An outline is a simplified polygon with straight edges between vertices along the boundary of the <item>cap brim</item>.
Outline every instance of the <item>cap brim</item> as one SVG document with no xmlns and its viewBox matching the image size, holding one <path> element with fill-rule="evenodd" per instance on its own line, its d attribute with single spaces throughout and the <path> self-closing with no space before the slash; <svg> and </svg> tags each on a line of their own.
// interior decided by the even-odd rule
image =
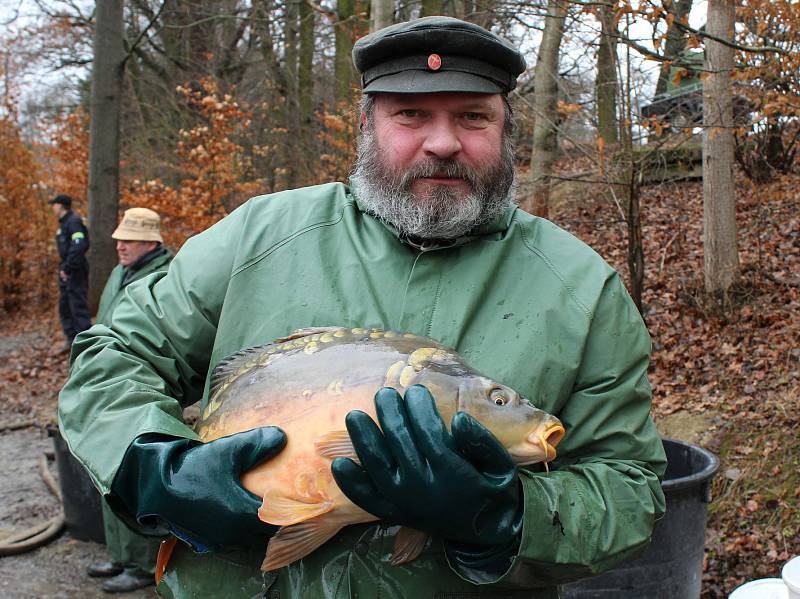
<svg viewBox="0 0 800 599">
<path fill-rule="evenodd" d="M 149 242 L 154 241 L 163 243 L 163 239 L 160 235 L 155 233 L 133 232 L 119 228 L 112 233 L 112 239 L 120 241 L 136 241 Z"/>
<path fill-rule="evenodd" d="M 473 93 L 496 94 L 503 92 L 502 88 L 488 79 L 473 74 L 456 71 L 442 71 L 438 72 L 418 70 L 407 70 L 402 72 L 380 77 L 372 81 L 363 89 L 363 93 L 445 93 L 449 92 L 462 93 Z"/>
</svg>

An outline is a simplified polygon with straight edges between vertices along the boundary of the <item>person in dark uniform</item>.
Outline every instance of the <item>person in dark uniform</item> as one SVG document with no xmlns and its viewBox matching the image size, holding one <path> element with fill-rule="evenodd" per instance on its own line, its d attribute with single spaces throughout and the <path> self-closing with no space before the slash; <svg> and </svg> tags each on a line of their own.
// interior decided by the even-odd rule
<svg viewBox="0 0 800 599">
<path fill-rule="evenodd" d="M 87 302 L 88 286 L 88 262 L 86 253 L 89 248 L 89 233 L 81 217 L 71 210 L 72 200 L 69 196 L 61 194 L 49 201 L 52 206 L 53 212 L 58 219 L 59 225 L 56 235 L 56 243 L 60 257 L 59 272 L 59 314 L 63 331 L 66 338 L 66 348 L 70 347 L 76 334 L 91 327 L 90 313 Z"/>
</svg>

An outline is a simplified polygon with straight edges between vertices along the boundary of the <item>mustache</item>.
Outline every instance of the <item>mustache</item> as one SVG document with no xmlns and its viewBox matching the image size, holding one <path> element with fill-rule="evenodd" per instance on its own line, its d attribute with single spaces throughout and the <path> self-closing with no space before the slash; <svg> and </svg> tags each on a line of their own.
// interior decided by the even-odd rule
<svg viewBox="0 0 800 599">
<path fill-rule="evenodd" d="M 423 178 L 442 178 L 461 179 L 470 183 L 474 189 L 480 181 L 480 175 L 472 168 L 454 159 L 447 159 L 429 158 L 420 161 L 410 166 L 402 175 L 400 179 L 401 186 L 406 186 L 416 180 Z"/>
</svg>

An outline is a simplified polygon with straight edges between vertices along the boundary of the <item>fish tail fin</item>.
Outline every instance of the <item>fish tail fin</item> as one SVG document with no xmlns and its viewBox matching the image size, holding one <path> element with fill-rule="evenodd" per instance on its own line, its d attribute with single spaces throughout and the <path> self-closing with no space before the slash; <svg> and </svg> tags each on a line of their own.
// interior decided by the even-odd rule
<svg viewBox="0 0 800 599">
<path fill-rule="evenodd" d="M 275 570 L 290 564 L 302 558 L 311 553 L 335 535 L 342 527 L 342 523 L 333 518 L 322 516 L 298 524 L 282 527 L 269 541 L 266 555 L 261 567 L 263 571 Z"/>
<path fill-rule="evenodd" d="M 155 580 L 157 586 L 165 572 L 165 571 L 177 542 L 177 537 L 171 536 L 160 543 L 155 570 Z"/>
</svg>

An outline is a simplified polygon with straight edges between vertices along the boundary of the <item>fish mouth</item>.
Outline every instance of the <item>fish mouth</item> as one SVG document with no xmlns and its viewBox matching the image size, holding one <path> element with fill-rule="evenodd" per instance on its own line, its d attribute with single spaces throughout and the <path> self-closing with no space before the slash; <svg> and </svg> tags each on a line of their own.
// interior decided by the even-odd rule
<svg viewBox="0 0 800 599">
<path fill-rule="evenodd" d="M 548 427 L 540 438 L 542 446 L 545 450 L 546 456 L 546 462 L 548 462 L 555 458 L 557 454 L 555 449 L 562 439 L 566 431 L 561 423 L 553 423 Z"/>
<path fill-rule="evenodd" d="M 553 460 L 557 456 L 556 447 L 562 439 L 565 433 L 564 427 L 559 423 L 552 423 L 543 431 L 533 431 L 524 442 L 508 450 L 514 461 L 519 466 L 523 466 L 535 463 L 542 462 L 546 463 Z"/>
</svg>

